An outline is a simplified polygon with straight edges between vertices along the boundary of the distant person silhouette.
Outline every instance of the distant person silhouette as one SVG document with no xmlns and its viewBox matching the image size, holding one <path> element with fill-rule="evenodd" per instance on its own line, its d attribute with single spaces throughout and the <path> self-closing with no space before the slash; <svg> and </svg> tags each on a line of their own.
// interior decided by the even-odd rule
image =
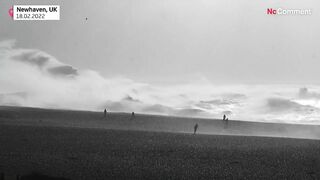
<svg viewBox="0 0 320 180">
<path fill-rule="evenodd" d="M 196 123 L 194 127 L 194 135 L 195 135 L 198 128 L 198 124 Z"/>
<path fill-rule="evenodd" d="M 226 119 L 226 115 L 224 113 L 223 117 L 223 121 L 227 120 Z"/>
<path fill-rule="evenodd" d="M 108 110 L 104 109 L 104 118 L 108 117 L 107 116 L 107 111 Z"/>
<path fill-rule="evenodd" d="M 135 113 L 133 112 L 132 111 L 131 120 L 134 120 L 135 118 Z"/>
</svg>

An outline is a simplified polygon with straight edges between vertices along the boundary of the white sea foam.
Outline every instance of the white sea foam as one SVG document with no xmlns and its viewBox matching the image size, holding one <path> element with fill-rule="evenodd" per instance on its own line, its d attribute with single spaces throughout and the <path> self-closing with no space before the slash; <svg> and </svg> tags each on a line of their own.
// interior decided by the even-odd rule
<svg viewBox="0 0 320 180">
<path fill-rule="evenodd" d="M 128 78 L 120 77 L 104 78 L 98 72 L 91 70 L 79 70 L 73 66 L 62 63 L 53 56 L 36 49 L 22 49 L 14 47 L 14 41 L 2 41 L 0 45 L 0 105 L 10 105 L 29 106 L 49 108 L 62 108 L 88 110 L 100 110 L 106 108 L 112 111 L 132 111 L 144 113 L 213 118 L 221 118 L 222 114 L 226 114 L 231 119 L 274 122 L 320 124 L 320 86 L 312 84 L 280 85 L 269 84 L 259 85 L 216 85 L 202 77 L 197 82 L 172 85 L 159 85 L 137 82 Z"/>
</svg>

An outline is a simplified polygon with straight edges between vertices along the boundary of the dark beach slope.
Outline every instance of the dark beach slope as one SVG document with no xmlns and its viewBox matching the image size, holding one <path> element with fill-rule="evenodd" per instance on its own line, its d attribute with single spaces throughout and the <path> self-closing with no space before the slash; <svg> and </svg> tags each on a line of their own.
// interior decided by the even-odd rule
<svg viewBox="0 0 320 180">
<path fill-rule="evenodd" d="M 125 130 L 113 130 L 78 128 L 60 127 L 45 127 L 10 125 L 0 125 L 0 172 L 13 175 L 18 174 L 22 175 L 36 172 L 50 176 L 63 177 L 70 179 L 189 179 L 320 179 L 320 142 L 316 140 L 291 139 L 283 138 L 208 135 L 198 135 L 194 136 L 189 134 L 133 131 Z"/>
<path fill-rule="evenodd" d="M 293 134 L 294 130 L 303 132 L 320 130 L 318 126 L 304 126 L 294 125 L 240 122 L 240 121 L 229 122 L 229 126 L 226 130 L 220 121 L 157 116 L 137 115 L 135 120 L 130 120 L 130 114 L 114 113 L 108 116 L 109 120 L 103 120 L 103 113 L 74 111 L 47 110 L 43 109 L 7 107 L 0 107 L 0 171 L 9 176 L 29 174 L 33 172 L 55 177 L 63 177 L 74 180 L 81 179 L 320 179 L 320 141 L 303 139 L 244 136 L 239 135 L 260 135 L 257 129 L 261 129 L 265 133 L 276 132 L 280 133 L 282 129 Z M 211 135 L 203 134 L 194 136 L 190 133 L 195 122 L 199 123 L 201 133 L 224 134 L 237 134 L 239 136 L 227 135 Z M 189 132 L 187 133 L 174 133 L 176 132 Z"/>
<path fill-rule="evenodd" d="M 0 124 L 13 124 L 20 125 L 43 126 L 70 127 L 100 128 L 107 129 L 133 130 L 171 132 L 175 132 L 192 133 L 195 123 L 199 124 L 198 132 L 202 134 L 238 135 L 251 136 L 289 137 L 294 138 L 320 139 L 320 125 L 304 125 L 290 124 L 270 123 L 252 122 L 229 120 L 227 128 L 223 120 L 211 119 L 189 118 L 151 115 L 136 114 L 134 120 L 131 120 L 131 113 L 108 113 L 107 120 L 103 118 L 103 112 L 74 111 L 66 110 L 55 110 L 34 108 L 16 107 L 0 106 Z"/>
</svg>

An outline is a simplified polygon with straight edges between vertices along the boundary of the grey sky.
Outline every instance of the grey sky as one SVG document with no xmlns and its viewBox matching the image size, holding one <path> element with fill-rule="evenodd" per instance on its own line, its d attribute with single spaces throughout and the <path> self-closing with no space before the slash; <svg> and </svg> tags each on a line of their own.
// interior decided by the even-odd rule
<svg viewBox="0 0 320 180">
<path fill-rule="evenodd" d="M 320 2 L 316 0 L 264 1 L 240 0 L 242 1 L 221 0 L 217 1 L 211 0 L 99 0 L 92 1 L 84 0 L 34 1 L 20 1 L 0 1 L 0 40 L 7 39 L 16 39 L 18 47 L 40 49 L 54 56 L 61 61 L 79 68 L 96 70 L 106 77 L 117 76 L 123 76 L 140 81 L 155 83 L 176 83 L 195 80 L 204 77 L 215 83 L 320 83 L 320 23 Z M 61 21 L 43 22 L 17 22 L 10 19 L 7 12 L 12 4 L 60 4 L 62 13 Z M 267 8 L 312 8 L 313 14 L 309 16 L 271 16 L 266 14 Z"/>
</svg>

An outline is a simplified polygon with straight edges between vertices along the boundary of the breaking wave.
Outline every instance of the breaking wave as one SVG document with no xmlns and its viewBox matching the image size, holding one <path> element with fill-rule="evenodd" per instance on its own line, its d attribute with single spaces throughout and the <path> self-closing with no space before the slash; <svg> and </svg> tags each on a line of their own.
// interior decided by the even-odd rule
<svg viewBox="0 0 320 180">
<path fill-rule="evenodd" d="M 307 84 L 287 85 L 216 85 L 207 81 L 199 80 L 199 82 L 173 85 L 159 85 L 137 82 L 128 78 L 118 77 L 105 78 L 95 71 L 91 70 L 80 70 L 70 65 L 62 63 L 53 56 L 36 49 L 23 49 L 14 47 L 15 41 L 0 41 L 0 105 L 30 106 L 48 108 L 61 108 L 87 110 L 99 110 L 107 108 L 111 111 L 129 112 L 133 111 L 143 113 L 195 117 L 220 118 L 224 113 L 232 119 L 255 121 L 314 124 L 320 124 L 320 86 Z"/>
</svg>

